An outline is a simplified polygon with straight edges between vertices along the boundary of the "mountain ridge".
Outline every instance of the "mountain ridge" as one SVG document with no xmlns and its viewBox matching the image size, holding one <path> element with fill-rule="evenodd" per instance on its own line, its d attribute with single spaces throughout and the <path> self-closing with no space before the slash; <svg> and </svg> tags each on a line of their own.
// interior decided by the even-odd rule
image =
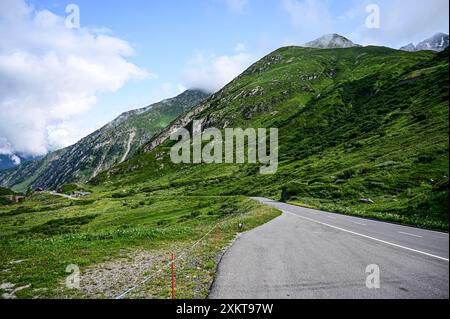
<svg viewBox="0 0 450 319">
<path fill-rule="evenodd" d="M 196 90 L 188 90 L 173 98 L 164 100 L 146 107 L 125 112 L 112 121 L 82 139 L 73 145 L 50 153 L 42 159 L 31 161 L 13 168 L 0 172 L 0 185 L 23 191 L 29 187 L 34 188 L 55 189 L 65 183 L 72 182 L 86 182 L 91 178 L 96 176 L 99 172 L 125 160 L 139 149 L 142 145 L 179 115 L 194 106 L 209 94 Z"/>
<path fill-rule="evenodd" d="M 449 46 L 449 35 L 441 32 L 439 32 L 415 45 L 413 43 L 409 43 L 409 44 L 400 48 L 400 50 L 411 52 L 426 50 L 430 50 L 439 52 L 442 51 Z"/>
<path fill-rule="evenodd" d="M 325 49 L 359 47 L 361 46 L 352 42 L 352 41 L 345 37 L 341 35 L 334 33 L 330 34 L 328 34 L 320 37 L 312 41 L 308 42 L 304 44 L 305 47 L 314 48 Z"/>
</svg>

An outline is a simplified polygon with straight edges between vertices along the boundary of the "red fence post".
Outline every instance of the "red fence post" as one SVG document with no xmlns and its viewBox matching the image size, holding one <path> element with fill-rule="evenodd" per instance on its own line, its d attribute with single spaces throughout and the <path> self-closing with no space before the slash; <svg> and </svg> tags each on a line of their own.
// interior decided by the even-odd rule
<svg viewBox="0 0 450 319">
<path fill-rule="evenodd" d="M 172 261 L 171 265 L 172 273 L 172 299 L 175 299 L 175 279 L 174 268 L 175 268 L 174 261 L 175 255 L 176 254 L 172 253 Z"/>
</svg>

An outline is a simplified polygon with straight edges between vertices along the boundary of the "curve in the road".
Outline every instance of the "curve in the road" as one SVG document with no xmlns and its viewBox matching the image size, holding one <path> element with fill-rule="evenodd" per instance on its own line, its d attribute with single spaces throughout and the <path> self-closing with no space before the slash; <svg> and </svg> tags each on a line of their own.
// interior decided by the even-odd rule
<svg viewBox="0 0 450 319">
<path fill-rule="evenodd" d="M 209 294 L 209 298 L 388 298 L 449 298 L 449 265 L 448 261 L 449 241 L 448 234 L 394 224 L 335 214 L 299 207 L 262 198 L 255 199 L 279 209 L 284 213 L 280 217 L 256 229 L 241 235 L 223 257 L 219 267 L 217 276 Z M 376 265 L 380 271 L 380 287 L 369 289 L 366 284 L 369 275 L 366 271 L 369 265 Z"/>
</svg>

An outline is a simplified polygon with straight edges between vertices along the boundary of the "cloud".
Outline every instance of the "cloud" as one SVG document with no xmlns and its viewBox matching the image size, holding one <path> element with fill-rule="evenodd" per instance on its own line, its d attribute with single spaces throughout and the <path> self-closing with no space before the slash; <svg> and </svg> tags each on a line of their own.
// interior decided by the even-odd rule
<svg viewBox="0 0 450 319">
<path fill-rule="evenodd" d="M 334 29 L 332 16 L 330 12 L 328 1 L 310 0 L 282 0 L 281 2 L 284 9 L 289 15 L 293 24 L 298 30 L 300 34 L 311 39 L 328 33 L 332 33 Z"/>
<path fill-rule="evenodd" d="M 83 126 L 75 120 L 69 120 L 67 121 L 59 121 L 56 123 L 47 125 L 46 130 L 46 135 L 48 148 L 52 150 L 61 148 L 62 147 L 74 144 L 81 139 L 92 132 L 88 129 L 79 129 Z"/>
<path fill-rule="evenodd" d="M 187 89 L 181 84 L 174 85 L 173 83 L 169 82 L 165 82 L 161 84 L 159 88 L 159 92 L 162 93 L 161 96 L 157 96 L 159 97 L 154 100 L 159 101 L 165 99 L 165 97 L 169 96 L 170 97 L 176 96 L 186 91 Z"/>
<path fill-rule="evenodd" d="M 242 14 L 245 10 L 246 8 L 249 4 L 249 0 L 224 0 L 227 6 L 230 11 L 236 14 Z"/>
<path fill-rule="evenodd" d="M 235 54 L 231 55 L 225 55 L 217 56 L 213 54 L 207 55 L 203 53 L 199 53 L 189 64 L 184 71 L 183 76 L 183 86 L 193 89 L 200 89 L 209 92 L 215 92 L 219 90 L 248 68 L 253 60 L 253 57 L 249 54 L 243 51 L 244 46 L 242 44 L 235 47 L 240 49 Z"/>
<path fill-rule="evenodd" d="M 0 138 L 0 155 L 4 155 L 8 156 L 10 160 L 14 162 L 15 165 L 19 165 L 21 161 L 19 157 L 18 156 L 14 154 L 14 150 L 12 147 L 5 138 L 1 137 Z M 1 158 L 0 161 L 1 163 Z"/>
<path fill-rule="evenodd" d="M 359 37 L 362 44 L 378 44 L 397 48 L 411 42 L 419 42 L 431 36 L 437 32 L 448 32 L 449 16 L 448 17 L 449 5 L 448 0 L 433 0 L 421 1 L 399 0 L 381 0 L 377 3 L 380 8 L 380 29 L 367 29 L 364 24 L 365 19 L 359 19 L 363 22 L 355 32 L 355 36 Z M 363 12 L 362 15 L 366 16 L 368 14 Z"/>
<path fill-rule="evenodd" d="M 0 137 L 0 155 L 13 155 L 14 153 L 14 151 L 11 145 L 6 138 L 2 137 Z"/>
<path fill-rule="evenodd" d="M 13 161 L 14 165 L 19 165 L 21 163 L 21 159 L 16 155 L 12 155 L 11 154 L 10 159 Z"/>
<path fill-rule="evenodd" d="M 238 43 L 235 47 L 234 50 L 237 52 L 242 52 L 246 51 L 246 45 L 242 43 Z"/>
<path fill-rule="evenodd" d="M 0 154 L 13 154 L 42 155 L 51 150 L 67 146 L 78 140 L 84 134 L 78 128 L 75 118 L 93 107 L 97 101 L 96 95 L 101 92 L 113 92 L 119 90 L 129 79 L 153 76 L 148 72 L 129 62 L 125 59 L 134 53 L 132 47 L 125 41 L 102 32 L 98 33 L 87 28 L 69 29 L 65 27 L 65 18 L 46 10 L 36 11 L 22 0 L 1 0 L 0 5 L 0 79 Z"/>
<path fill-rule="evenodd" d="M 329 0 L 280 0 L 281 5 L 290 18 L 293 26 L 297 29 L 297 37 L 302 39 L 306 42 L 328 33 L 340 33 L 355 42 L 365 45 L 382 45 L 397 48 L 411 42 L 419 42 L 431 36 L 437 32 L 448 32 L 449 16 L 448 17 L 449 5 L 448 0 L 424 0 L 420 1 L 400 0 L 362 0 L 339 1 L 339 5 Z M 370 13 L 366 12 L 366 7 L 370 4 L 379 5 L 381 26 L 379 29 L 369 29 L 366 25 L 366 20 Z"/>
</svg>

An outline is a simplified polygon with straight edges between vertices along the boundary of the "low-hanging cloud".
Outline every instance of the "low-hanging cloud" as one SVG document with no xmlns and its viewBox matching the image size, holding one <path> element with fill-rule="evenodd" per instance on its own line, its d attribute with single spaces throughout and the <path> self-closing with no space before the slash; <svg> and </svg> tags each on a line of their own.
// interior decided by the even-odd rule
<svg viewBox="0 0 450 319">
<path fill-rule="evenodd" d="M 332 33 L 334 29 L 334 25 L 330 7 L 328 1 L 312 0 L 281 0 L 281 4 L 290 17 L 292 23 L 297 29 L 300 36 L 307 37 L 311 40 L 316 37 L 321 36 L 328 33 Z"/>
<path fill-rule="evenodd" d="M 185 69 L 183 75 L 183 85 L 189 88 L 202 90 L 213 93 L 219 90 L 249 67 L 253 60 L 252 56 L 244 51 L 245 47 L 243 44 L 238 44 L 235 49 L 235 53 L 230 55 L 222 55 L 218 56 L 210 54 L 199 53 L 189 64 Z"/>
<path fill-rule="evenodd" d="M 449 16 L 448 17 L 449 0 L 362 0 L 342 1 L 339 6 L 329 0 L 280 0 L 281 5 L 291 20 L 292 24 L 296 29 L 299 38 L 306 42 L 328 33 L 339 33 L 362 45 L 381 45 L 396 48 L 411 42 L 418 42 L 427 38 L 438 32 L 448 32 Z M 380 10 L 380 28 L 367 28 L 366 21 L 369 14 L 365 9 L 370 5 L 376 5 Z M 336 6 L 340 11 L 336 13 Z"/>
<path fill-rule="evenodd" d="M 65 25 L 65 18 L 46 10 L 36 11 L 22 0 L 1 0 L 0 8 L 0 154 L 9 155 L 16 153 L 31 155 L 42 155 L 51 150 L 70 145 L 82 137 L 85 132 L 79 130 L 73 120 L 77 116 L 93 107 L 97 101 L 96 95 L 100 92 L 114 92 L 123 86 L 125 82 L 133 78 L 142 78 L 152 74 L 127 61 L 126 57 L 133 54 L 133 49 L 127 42 L 116 37 L 96 32 L 86 28 L 68 29 Z"/>
<path fill-rule="evenodd" d="M 381 0 L 373 2 L 379 6 L 381 23 L 379 29 L 368 29 L 363 25 L 355 32 L 355 36 L 360 38 L 361 44 L 368 44 L 383 45 L 398 48 L 403 45 L 413 42 L 419 42 L 429 37 L 438 32 L 444 32 L 448 33 L 449 17 L 448 13 L 449 9 L 449 4 L 448 0 L 422 0 L 418 1 L 402 0 Z"/>
</svg>

